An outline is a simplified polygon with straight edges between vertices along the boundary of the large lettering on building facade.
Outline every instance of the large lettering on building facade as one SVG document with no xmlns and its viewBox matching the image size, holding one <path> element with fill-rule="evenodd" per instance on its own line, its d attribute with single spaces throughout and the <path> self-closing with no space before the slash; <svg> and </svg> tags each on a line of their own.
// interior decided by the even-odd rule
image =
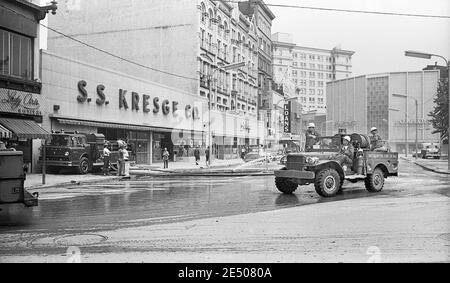
<svg viewBox="0 0 450 283">
<path fill-rule="evenodd" d="M 139 112 L 141 111 L 146 114 L 152 113 L 156 115 L 159 114 L 166 116 L 172 114 L 175 118 L 180 114 L 179 103 L 178 101 L 171 101 L 157 96 L 153 97 L 147 94 L 140 94 L 136 92 L 130 92 L 124 89 L 119 89 L 118 101 L 119 109 Z M 87 81 L 80 81 L 78 84 L 78 89 L 79 93 L 76 100 L 80 103 L 90 103 L 92 99 L 88 98 Z M 97 94 L 96 104 L 100 107 L 109 105 L 109 101 L 107 99 L 107 95 L 105 92 L 106 88 L 103 84 L 96 87 L 96 96 Z M 200 119 L 198 107 L 189 105 L 184 108 L 184 115 L 186 119 L 196 120 Z"/>
</svg>

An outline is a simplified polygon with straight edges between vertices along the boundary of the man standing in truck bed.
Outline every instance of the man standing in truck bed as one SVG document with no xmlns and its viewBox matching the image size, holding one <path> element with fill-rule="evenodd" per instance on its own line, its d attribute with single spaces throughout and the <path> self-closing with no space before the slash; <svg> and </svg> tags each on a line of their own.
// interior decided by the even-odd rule
<svg viewBox="0 0 450 283">
<path fill-rule="evenodd" d="M 317 143 L 320 136 L 320 135 L 315 129 L 315 125 L 314 123 L 310 123 L 308 126 L 308 131 L 307 129 L 306 135 L 305 150 L 307 151 L 313 149 L 313 146 Z"/>
</svg>

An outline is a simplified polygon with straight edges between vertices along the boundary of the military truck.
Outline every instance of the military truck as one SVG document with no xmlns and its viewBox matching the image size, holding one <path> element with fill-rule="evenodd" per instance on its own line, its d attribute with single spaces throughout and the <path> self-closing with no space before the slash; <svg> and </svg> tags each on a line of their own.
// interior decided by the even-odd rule
<svg viewBox="0 0 450 283">
<path fill-rule="evenodd" d="M 58 173 L 61 169 L 68 168 L 72 168 L 77 170 L 79 174 L 86 174 L 96 170 L 100 170 L 103 165 L 102 155 L 103 147 L 105 143 L 105 138 L 103 134 L 87 134 L 76 132 L 66 132 L 65 131 L 52 133 L 51 143 L 46 146 L 46 168 L 48 173 Z"/>
<path fill-rule="evenodd" d="M 394 152 L 377 150 L 371 152 L 369 139 L 366 135 L 354 134 L 350 135 L 351 142 L 355 149 L 355 155 L 353 159 L 353 164 L 348 166 L 342 165 L 333 158 L 340 151 L 342 140 L 344 134 L 319 138 L 316 144 L 306 152 L 288 154 L 285 160 L 285 166 L 280 170 L 275 170 L 275 183 L 278 190 L 285 194 L 292 194 L 300 186 L 314 184 L 316 192 L 323 197 L 332 197 L 342 191 L 342 187 L 345 180 L 355 183 L 359 181 L 364 181 L 366 189 L 370 192 L 378 192 L 382 191 L 386 178 L 392 176 L 398 176 L 398 153 Z"/>
</svg>

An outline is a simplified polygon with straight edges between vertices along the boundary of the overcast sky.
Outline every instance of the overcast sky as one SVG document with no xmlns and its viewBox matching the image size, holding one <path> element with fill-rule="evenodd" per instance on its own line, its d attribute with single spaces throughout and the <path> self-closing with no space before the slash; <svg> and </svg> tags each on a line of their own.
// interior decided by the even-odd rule
<svg viewBox="0 0 450 283">
<path fill-rule="evenodd" d="M 428 64 L 435 64 L 444 65 L 444 60 L 437 58 L 427 60 L 403 56 L 406 49 L 438 54 L 450 59 L 450 19 L 423 18 L 413 17 L 360 14 L 337 12 L 317 11 L 301 9 L 269 7 L 277 17 L 273 23 L 272 32 L 285 32 L 293 34 L 295 43 L 302 46 L 315 47 L 329 49 L 339 45 L 344 49 L 352 50 L 356 52 L 353 58 L 353 76 L 359 75 L 399 71 L 408 71 L 421 70 Z M 264 0 L 269 4 L 281 4 L 356 10 L 366 10 L 388 12 L 439 15 L 450 16 L 450 0 L 305 0 Z"/>
</svg>

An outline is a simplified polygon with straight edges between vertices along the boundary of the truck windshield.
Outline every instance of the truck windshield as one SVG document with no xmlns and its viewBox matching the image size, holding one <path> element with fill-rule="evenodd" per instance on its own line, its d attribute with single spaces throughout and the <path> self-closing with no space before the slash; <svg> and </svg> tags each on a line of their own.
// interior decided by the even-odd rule
<svg viewBox="0 0 450 283">
<path fill-rule="evenodd" d="M 53 135 L 52 138 L 50 145 L 53 146 L 71 146 L 72 142 L 71 139 L 71 137 L 67 135 Z"/>
<path fill-rule="evenodd" d="M 312 151 L 331 150 L 339 150 L 340 144 L 340 138 L 335 136 L 336 137 L 320 137 L 316 143 L 313 147 Z"/>
</svg>

